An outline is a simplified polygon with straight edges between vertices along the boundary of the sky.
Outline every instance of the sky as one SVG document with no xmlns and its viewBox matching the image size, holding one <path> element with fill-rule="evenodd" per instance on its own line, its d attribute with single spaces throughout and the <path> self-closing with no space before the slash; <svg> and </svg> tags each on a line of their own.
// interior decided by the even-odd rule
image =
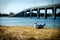
<svg viewBox="0 0 60 40">
<path fill-rule="evenodd" d="M 60 3 L 60 0 L 0 0 L 0 11 L 1 13 L 5 13 L 9 14 L 9 12 L 12 12 L 16 14 L 17 13 L 27 8 L 33 7 L 42 6 L 50 4 L 55 4 Z M 52 13 L 52 10 L 48 10 L 48 13 Z M 57 12 L 60 12 L 60 9 L 58 9 Z M 44 10 L 41 10 L 41 12 L 44 12 Z"/>
</svg>

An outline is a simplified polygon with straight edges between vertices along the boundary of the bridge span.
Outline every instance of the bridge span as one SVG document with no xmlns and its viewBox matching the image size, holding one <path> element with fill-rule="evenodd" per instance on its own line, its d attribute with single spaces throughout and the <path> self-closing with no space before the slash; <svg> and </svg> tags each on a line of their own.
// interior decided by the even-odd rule
<svg viewBox="0 0 60 40">
<path fill-rule="evenodd" d="M 57 11 L 55 10 L 60 9 L 60 3 L 58 4 L 49 5 L 43 6 L 33 7 L 25 9 L 19 13 L 17 14 L 12 16 L 15 17 L 16 17 L 16 15 L 19 17 L 20 17 L 19 14 L 23 13 L 24 17 L 26 16 L 26 12 L 30 12 L 30 16 L 32 19 L 32 15 L 33 11 L 37 11 L 37 18 L 40 18 L 40 10 L 45 10 L 44 16 L 46 20 L 47 16 L 47 11 L 48 9 L 52 9 L 52 16 L 55 20 L 56 18 L 56 13 Z"/>
</svg>

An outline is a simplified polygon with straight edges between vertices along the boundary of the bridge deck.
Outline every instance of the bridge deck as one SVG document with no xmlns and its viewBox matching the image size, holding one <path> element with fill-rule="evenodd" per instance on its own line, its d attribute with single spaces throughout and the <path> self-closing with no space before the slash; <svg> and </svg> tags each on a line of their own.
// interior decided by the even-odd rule
<svg viewBox="0 0 60 40">
<path fill-rule="evenodd" d="M 51 3 L 49 6 L 49 4 L 45 6 L 43 6 L 33 7 L 24 9 L 26 12 L 26 10 L 30 10 L 33 9 L 31 10 L 36 9 L 40 9 L 49 8 L 47 9 L 55 7 L 60 8 L 60 4 L 55 4 L 51 5 Z"/>
</svg>

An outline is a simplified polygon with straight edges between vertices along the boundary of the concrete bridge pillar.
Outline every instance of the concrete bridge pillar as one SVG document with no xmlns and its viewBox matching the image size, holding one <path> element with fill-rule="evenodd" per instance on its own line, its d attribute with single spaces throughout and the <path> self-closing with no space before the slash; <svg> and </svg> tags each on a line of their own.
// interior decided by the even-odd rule
<svg viewBox="0 0 60 40">
<path fill-rule="evenodd" d="M 53 18 L 56 19 L 56 7 L 54 5 L 53 10 Z"/>
<path fill-rule="evenodd" d="M 37 9 L 37 18 L 41 17 L 40 16 L 40 9 Z"/>
<path fill-rule="evenodd" d="M 26 17 L 26 11 L 24 11 L 24 17 Z"/>
<path fill-rule="evenodd" d="M 30 16 L 32 19 L 32 14 L 33 12 L 31 8 L 30 12 Z"/>
<path fill-rule="evenodd" d="M 44 16 L 46 20 L 47 17 L 47 8 L 45 8 L 45 13 Z"/>
</svg>

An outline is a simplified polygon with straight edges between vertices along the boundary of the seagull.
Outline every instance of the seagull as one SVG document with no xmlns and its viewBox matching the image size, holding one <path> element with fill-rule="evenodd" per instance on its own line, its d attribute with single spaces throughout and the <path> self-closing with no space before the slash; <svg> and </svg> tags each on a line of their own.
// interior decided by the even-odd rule
<svg viewBox="0 0 60 40">
<path fill-rule="evenodd" d="M 43 24 L 38 25 L 37 23 L 38 22 L 34 23 L 34 28 L 39 29 L 43 28 L 46 24 L 41 25 Z"/>
<path fill-rule="evenodd" d="M 46 25 L 44 24 L 42 25 L 38 25 L 38 29 L 42 28 Z"/>
</svg>

